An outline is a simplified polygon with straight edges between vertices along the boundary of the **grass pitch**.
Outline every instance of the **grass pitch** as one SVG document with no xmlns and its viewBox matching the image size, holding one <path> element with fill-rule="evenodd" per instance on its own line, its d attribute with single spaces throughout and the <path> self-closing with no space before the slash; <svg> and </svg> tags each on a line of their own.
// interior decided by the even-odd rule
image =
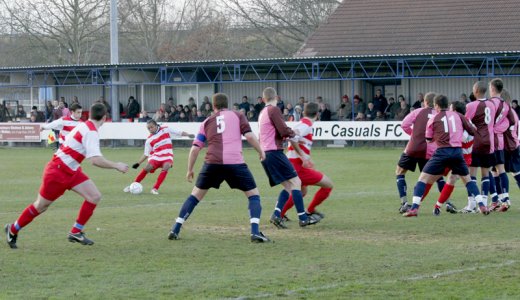
<svg viewBox="0 0 520 300">
<path fill-rule="evenodd" d="M 293 220 L 288 230 L 276 230 L 268 221 L 281 187 L 269 188 L 267 179 L 254 151 L 246 148 L 245 156 L 260 189 L 263 208 L 261 230 L 275 242 L 268 244 L 250 244 L 247 201 L 242 192 L 229 189 L 225 184 L 218 190 L 211 190 L 183 227 L 180 241 L 170 241 L 166 237 L 182 204 L 191 191 L 192 185 L 184 180 L 188 149 L 175 149 L 175 165 L 156 197 L 149 192 L 158 174 L 149 175 L 143 182 L 144 193 L 136 196 L 123 193 L 122 189 L 133 180 L 138 171 L 131 169 L 127 175 L 86 165 L 83 170 L 96 182 L 104 197 L 84 231 L 97 243 L 91 247 L 67 242 L 66 235 L 73 223 L 82 201 L 74 192 L 68 192 L 19 234 L 18 250 L 10 250 L 3 239 L 0 249 L 0 299 L 126 299 L 130 298 L 149 299 L 357 299 L 405 298 L 454 299 L 518 299 L 520 295 L 520 217 L 519 191 L 511 176 L 512 209 L 504 214 L 479 215 L 450 215 L 444 211 L 438 218 L 430 214 L 439 192 L 433 190 L 423 204 L 418 218 L 403 218 L 398 213 L 399 203 L 395 183 L 395 166 L 402 149 L 345 148 L 341 149 L 313 149 L 313 156 L 317 167 L 333 179 L 335 186 L 330 198 L 318 209 L 327 215 L 322 223 L 301 229 Z M 39 186 L 43 167 L 52 155 L 51 149 L 0 148 L 0 223 L 13 222 L 24 208 L 35 199 Z M 108 159 L 134 163 L 142 153 L 142 149 L 102 149 Z M 466 204 L 465 189 L 458 183 L 453 199 L 459 209 Z M 410 172 L 407 176 L 409 196 L 419 174 Z M 288 216 L 296 219 L 293 209 Z M 317 190 L 310 188 L 311 195 Z M 202 161 L 200 156 L 197 171 Z"/>
</svg>

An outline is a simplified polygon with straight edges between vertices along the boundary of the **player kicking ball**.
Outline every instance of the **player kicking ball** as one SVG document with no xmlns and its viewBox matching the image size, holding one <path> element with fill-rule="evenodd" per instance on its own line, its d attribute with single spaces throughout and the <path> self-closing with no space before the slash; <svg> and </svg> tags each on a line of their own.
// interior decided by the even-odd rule
<svg viewBox="0 0 520 300">
<path fill-rule="evenodd" d="M 159 194 L 158 190 L 165 179 L 169 170 L 173 164 L 173 145 L 171 139 L 175 137 L 187 136 L 194 139 L 195 135 L 166 126 L 159 126 L 155 120 L 148 120 L 146 125 L 150 134 L 145 143 L 144 153 L 141 157 L 138 162 L 133 164 L 132 168 L 137 169 L 148 157 L 148 162 L 146 165 L 137 176 L 134 181 L 139 183 L 146 177 L 148 173 L 154 173 L 156 169 L 162 168 L 161 172 L 158 177 L 156 182 L 151 191 L 152 194 L 157 195 Z M 126 186 L 123 191 L 126 192 L 130 192 L 130 186 Z"/>
</svg>

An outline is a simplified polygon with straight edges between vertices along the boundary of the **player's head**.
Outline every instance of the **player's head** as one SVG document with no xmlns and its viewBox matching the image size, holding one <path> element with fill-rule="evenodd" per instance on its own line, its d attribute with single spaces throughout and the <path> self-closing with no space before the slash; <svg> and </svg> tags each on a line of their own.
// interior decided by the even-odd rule
<svg viewBox="0 0 520 300">
<path fill-rule="evenodd" d="M 218 110 L 228 108 L 228 97 L 226 94 L 222 93 L 217 93 L 213 95 L 212 99 L 213 107 Z"/>
<path fill-rule="evenodd" d="M 267 102 L 271 101 L 272 100 L 277 99 L 277 93 L 275 89 L 271 87 L 268 87 L 263 90 L 263 100 Z"/>
<path fill-rule="evenodd" d="M 80 104 L 78 103 L 73 103 L 70 105 L 70 109 L 72 117 L 75 120 L 79 120 L 81 117 L 82 112 L 82 108 Z"/>
<path fill-rule="evenodd" d="M 447 97 L 441 94 L 435 96 L 434 101 L 435 105 L 441 110 L 445 110 L 448 108 L 449 102 Z"/>
<path fill-rule="evenodd" d="M 512 99 L 511 95 L 507 89 L 502 89 L 502 91 L 500 95 L 501 95 L 501 97 L 505 102 L 510 103 L 511 103 Z"/>
<path fill-rule="evenodd" d="M 149 132 L 152 134 L 156 133 L 159 128 L 159 126 L 157 122 L 155 120 L 151 119 L 146 122 L 146 126 Z"/>
<path fill-rule="evenodd" d="M 424 99 L 425 107 L 429 107 L 433 108 L 434 106 L 434 99 L 436 95 L 436 94 L 432 92 L 428 92 L 424 97 Z"/>
<path fill-rule="evenodd" d="M 107 110 L 106 106 L 102 103 L 95 103 L 91 106 L 90 111 L 90 119 L 97 121 L 101 121 L 105 116 L 106 118 Z"/>
<path fill-rule="evenodd" d="M 481 81 L 478 81 L 474 84 L 473 89 L 473 93 L 477 99 L 480 98 L 484 97 L 487 91 L 487 85 L 485 82 Z"/>
<path fill-rule="evenodd" d="M 311 119 L 313 119 L 317 118 L 319 107 L 317 103 L 311 102 L 305 105 L 303 113 L 305 117 L 307 117 Z"/>
<path fill-rule="evenodd" d="M 490 92 L 495 92 L 493 93 L 499 94 L 502 92 L 503 88 L 503 81 L 499 78 L 494 78 L 496 79 L 492 79 L 489 83 L 489 88 Z"/>
<path fill-rule="evenodd" d="M 451 110 L 459 113 L 465 115 L 466 111 L 466 104 L 462 101 L 455 101 L 451 103 Z"/>
</svg>

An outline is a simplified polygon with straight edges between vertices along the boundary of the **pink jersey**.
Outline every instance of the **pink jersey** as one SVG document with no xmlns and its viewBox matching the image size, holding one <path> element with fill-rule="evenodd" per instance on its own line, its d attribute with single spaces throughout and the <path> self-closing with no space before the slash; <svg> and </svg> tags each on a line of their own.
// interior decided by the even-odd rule
<svg viewBox="0 0 520 300">
<path fill-rule="evenodd" d="M 427 143 L 425 137 L 426 126 L 428 122 L 436 113 L 435 109 L 428 107 L 427 107 L 414 110 L 403 119 L 401 126 L 404 132 L 411 136 L 404 151 L 409 156 L 419 158 L 431 158 L 437 147 L 436 143 Z"/>
<path fill-rule="evenodd" d="M 504 133 L 504 142 L 505 146 L 504 149 L 507 151 L 513 151 L 518 148 L 519 144 L 520 145 L 518 137 L 519 124 L 519 120 L 518 116 L 515 111 L 512 109 L 508 112 L 507 118 L 508 120 L 510 125 L 509 129 L 505 132 Z"/>
<path fill-rule="evenodd" d="M 299 145 L 301 149 L 305 154 L 310 155 L 313 140 L 312 125 L 312 121 L 308 118 L 303 118 L 293 129 L 298 131 L 300 136 Z M 294 149 L 290 143 L 286 154 L 288 158 L 292 161 L 299 160 L 300 158 L 298 154 Z"/>
<path fill-rule="evenodd" d="M 83 160 L 87 158 L 98 156 L 102 156 L 100 149 L 99 135 L 93 121 L 88 121 L 80 124 L 73 129 L 64 143 L 54 155 L 53 160 L 61 161 L 65 167 L 69 169 L 69 171 L 73 172 L 78 170 Z"/>
<path fill-rule="evenodd" d="M 193 143 L 194 146 L 203 147 L 207 141 L 208 149 L 205 158 L 205 162 L 209 164 L 240 164 L 244 163 L 242 152 L 242 136 L 252 131 L 246 118 L 243 114 L 225 109 L 223 109 L 207 118 L 201 125 L 198 133 Z"/>
<path fill-rule="evenodd" d="M 475 132 L 474 128 L 464 116 L 457 112 L 442 110 L 434 117 L 428 121 L 425 137 L 432 140 L 437 144 L 438 148 L 451 147 L 462 147 L 464 130 L 471 134 Z"/>
<path fill-rule="evenodd" d="M 473 151 L 476 153 L 485 154 L 489 154 L 493 153 L 495 149 L 494 144 L 494 122 L 496 114 L 496 108 L 493 102 L 486 99 L 479 99 L 466 105 L 466 118 L 476 126 L 476 132 L 474 136 L 474 146 Z"/>
<path fill-rule="evenodd" d="M 494 141 L 496 150 L 504 150 L 504 139 L 503 134 L 509 127 L 509 122 L 507 118 L 510 108 L 509 104 L 507 104 L 502 98 L 494 97 L 490 99 L 494 104 L 497 109 L 494 127 Z"/>
<path fill-rule="evenodd" d="M 280 110 L 277 106 L 267 105 L 261 110 L 258 121 L 259 125 L 259 139 L 261 147 L 264 151 L 277 150 L 283 150 L 283 139 L 290 137 L 290 138 L 294 137 L 294 133 L 292 129 L 286 125 L 284 119 Z"/>
<path fill-rule="evenodd" d="M 161 126 L 156 133 L 150 134 L 145 143 L 144 155 L 148 157 L 148 161 L 154 160 L 155 161 L 173 161 L 173 145 L 171 139 L 175 137 L 180 137 L 184 131 L 171 128 L 167 126 Z"/>
<path fill-rule="evenodd" d="M 49 129 L 58 130 L 60 131 L 59 136 L 59 144 L 63 144 L 65 140 L 65 137 L 83 120 L 75 120 L 70 117 L 72 116 L 65 116 L 63 117 L 58 119 L 52 122 L 47 124 L 43 124 L 42 127 L 45 129 Z"/>
</svg>

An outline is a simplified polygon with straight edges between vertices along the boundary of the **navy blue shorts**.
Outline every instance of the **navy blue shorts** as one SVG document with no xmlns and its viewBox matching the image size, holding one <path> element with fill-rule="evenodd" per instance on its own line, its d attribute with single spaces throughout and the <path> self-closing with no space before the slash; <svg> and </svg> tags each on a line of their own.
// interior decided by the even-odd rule
<svg viewBox="0 0 520 300">
<path fill-rule="evenodd" d="M 418 158 L 409 156 L 405 153 L 402 153 L 402 154 L 398 162 L 398 166 L 406 170 L 410 171 L 415 172 L 417 164 L 419 167 L 419 171 L 422 171 L 425 165 L 428 160 L 425 158 Z"/>
<path fill-rule="evenodd" d="M 266 157 L 261 163 L 269 179 L 270 186 L 275 186 L 283 182 L 298 176 L 297 173 L 287 157 L 282 150 L 275 150 L 271 151 L 265 151 Z"/>
<path fill-rule="evenodd" d="M 223 181 L 227 182 L 230 188 L 234 189 L 238 189 L 242 191 L 248 191 L 257 187 L 253 176 L 246 163 L 240 164 L 232 164 L 228 165 L 218 164 L 210 164 L 204 163 L 200 172 L 197 178 L 196 185 L 197 188 L 207 190 L 211 188 L 219 189 L 220 185 Z"/>
<path fill-rule="evenodd" d="M 495 153 L 489 154 L 483 154 L 472 152 L 472 158 L 471 167 L 475 167 L 490 168 L 496 165 L 495 158 Z"/>
<path fill-rule="evenodd" d="M 504 151 L 505 153 L 505 162 L 504 166 L 507 173 L 508 172 L 516 173 L 520 172 L 520 148 L 516 148 L 515 150 L 511 151 Z"/>
<path fill-rule="evenodd" d="M 505 164 L 505 157 L 504 150 L 495 150 L 494 154 L 495 158 L 495 165 Z"/>
<path fill-rule="evenodd" d="M 446 167 L 452 169 L 452 174 L 464 176 L 468 175 L 469 171 L 463 156 L 461 148 L 446 147 L 444 148 L 438 148 L 430 159 L 426 164 L 422 172 L 433 175 L 444 175 Z"/>
</svg>

